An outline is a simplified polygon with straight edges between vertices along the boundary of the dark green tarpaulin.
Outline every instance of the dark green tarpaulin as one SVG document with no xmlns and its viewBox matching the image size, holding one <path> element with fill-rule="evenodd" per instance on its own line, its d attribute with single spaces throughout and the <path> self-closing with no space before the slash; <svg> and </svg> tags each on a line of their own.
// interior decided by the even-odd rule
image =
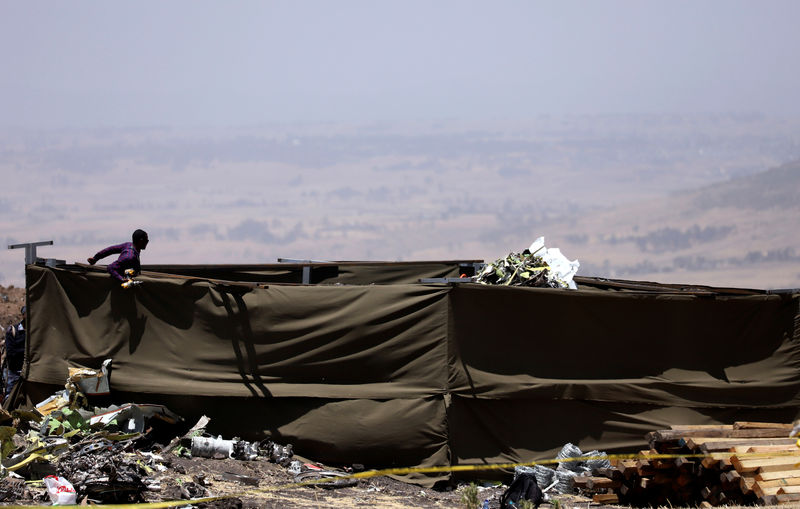
<svg viewBox="0 0 800 509">
<path fill-rule="evenodd" d="M 153 272 L 222 280 L 257 283 L 303 283 L 304 270 L 308 279 L 305 283 L 316 284 L 349 284 L 354 285 L 416 283 L 421 278 L 456 278 L 464 274 L 468 276 L 474 275 L 476 260 L 456 260 L 452 261 L 393 262 L 354 262 L 350 261 L 328 262 L 285 263 L 248 265 L 144 265 L 141 269 L 145 272 Z"/>
<path fill-rule="evenodd" d="M 104 273 L 77 267 L 60 269 L 28 265 L 29 342 L 24 373 L 28 398 L 36 403 L 64 384 L 68 365 L 95 367 L 112 357 L 111 389 L 118 401 L 162 403 L 191 420 L 207 413 L 217 433 L 292 442 L 300 454 L 330 463 L 362 463 L 370 467 L 425 466 L 550 458 L 565 442 L 612 451 L 641 449 L 646 432 L 676 424 L 704 424 L 745 420 L 792 421 L 800 404 L 800 330 L 797 294 L 769 294 L 757 291 L 721 292 L 693 286 L 690 292 L 655 284 L 648 290 L 608 288 L 609 282 L 584 280 L 580 290 L 407 283 L 372 285 L 252 285 L 208 280 L 199 271 L 188 277 L 149 273 L 138 288 L 124 291 Z M 354 270 L 354 278 L 367 279 L 369 271 Z M 408 275 L 421 267 L 404 267 Z M 427 267 L 418 277 L 431 277 Z"/>
</svg>

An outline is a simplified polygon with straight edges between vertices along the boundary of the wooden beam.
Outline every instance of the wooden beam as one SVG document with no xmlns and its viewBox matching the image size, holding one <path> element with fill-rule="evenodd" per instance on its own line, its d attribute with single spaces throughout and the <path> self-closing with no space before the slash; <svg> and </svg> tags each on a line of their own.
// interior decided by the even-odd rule
<svg viewBox="0 0 800 509">
<path fill-rule="evenodd" d="M 726 452 L 732 447 L 744 445 L 758 446 L 767 445 L 780 445 L 795 444 L 796 440 L 792 438 L 776 438 L 754 439 L 715 439 L 707 439 L 700 443 L 699 447 L 701 451 L 706 453 L 715 452 Z"/>
<path fill-rule="evenodd" d="M 733 424 L 733 429 L 765 429 L 769 428 L 774 429 L 781 429 L 789 431 L 794 427 L 791 423 L 781 423 L 759 422 L 752 422 L 740 421 Z"/>
<path fill-rule="evenodd" d="M 735 455 L 731 459 L 735 469 L 741 473 L 758 471 L 760 473 L 776 471 L 783 471 L 797 469 L 800 463 L 800 456 L 769 457 L 749 459 L 740 459 Z"/>
<path fill-rule="evenodd" d="M 657 441 L 668 441 L 691 437 L 742 438 L 788 438 L 788 431 L 784 429 L 726 429 L 722 428 L 716 429 L 713 428 L 709 429 L 685 430 L 662 430 L 649 433 L 647 436 L 650 442 Z"/>
<path fill-rule="evenodd" d="M 792 478 L 800 478 L 800 469 L 791 469 L 787 470 L 781 471 L 776 471 L 760 472 L 755 475 L 756 480 L 760 481 L 765 480 L 787 479 Z"/>
</svg>

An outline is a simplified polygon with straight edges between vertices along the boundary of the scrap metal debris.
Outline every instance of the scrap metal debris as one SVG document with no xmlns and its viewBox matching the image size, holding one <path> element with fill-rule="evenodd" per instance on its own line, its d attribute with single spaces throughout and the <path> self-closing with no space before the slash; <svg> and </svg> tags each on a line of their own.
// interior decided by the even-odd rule
<svg viewBox="0 0 800 509">
<path fill-rule="evenodd" d="M 526 249 L 520 253 L 511 252 L 508 256 L 496 260 L 485 267 L 477 277 L 476 281 L 483 284 L 496 285 L 562 288 L 577 289 L 573 279 L 580 265 L 578 260 L 570 261 L 562 254 L 558 248 L 546 248 L 544 244 L 544 237 L 539 237 Z"/>
<path fill-rule="evenodd" d="M 7 478 L 0 480 L 0 502 L 12 502 L 20 500 L 31 500 L 33 497 L 25 484 L 24 478 L 17 478 L 7 477 Z"/>
<path fill-rule="evenodd" d="M 0 479 L 0 503 L 26 500 L 47 501 L 48 495 L 55 504 L 132 503 L 145 502 L 147 492 L 162 491 L 158 474 L 168 470 L 176 456 L 200 456 L 249 461 L 262 459 L 288 466 L 293 456 L 291 444 L 281 445 L 268 440 L 257 442 L 209 436 L 206 430 L 210 420 L 204 416 L 187 432 L 172 439 L 165 447 L 156 439 L 184 420 L 162 405 L 130 403 L 105 407 L 93 407 L 88 402 L 106 401 L 96 396 L 108 397 L 108 369 L 111 363 L 108 359 L 99 370 L 71 367 L 65 388 L 29 409 L 15 409 L 6 420 L 13 420 L 14 426 L 0 426 Z M 193 499 L 212 495 L 203 476 L 195 476 L 194 481 L 180 481 L 176 498 Z M 240 474 L 229 473 L 236 481 L 252 485 L 258 485 L 258 479 Z M 241 507 L 241 500 L 233 499 L 216 505 L 222 507 Z M 169 497 L 173 486 L 166 486 L 161 495 Z M 179 464 L 171 471 L 186 473 Z"/>
<path fill-rule="evenodd" d="M 327 489 L 354 486 L 358 483 L 357 479 L 350 478 L 340 479 L 335 479 L 338 477 L 347 477 L 346 473 L 328 470 L 308 470 L 295 475 L 295 482 L 317 481 L 311 485 Z"/>
</svg>

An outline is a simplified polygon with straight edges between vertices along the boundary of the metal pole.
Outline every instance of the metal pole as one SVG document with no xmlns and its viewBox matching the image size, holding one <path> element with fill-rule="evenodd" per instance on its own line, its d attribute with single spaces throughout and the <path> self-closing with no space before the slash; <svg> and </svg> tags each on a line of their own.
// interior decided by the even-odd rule
<svg viewBox="0 0 800 509">
<path fill-rule="evenodd" d="M 25 264 L 27 265 L 35 263 L 37 258 L 36 253 L 36 249 L 38 246 L 53 245 L 53 240 L 47 241 L 41 241 L 37 242 L 16 244 L 12 245 L 8 245 L 8 249 L 14 249 L 25 248 Z"/>
</svg>

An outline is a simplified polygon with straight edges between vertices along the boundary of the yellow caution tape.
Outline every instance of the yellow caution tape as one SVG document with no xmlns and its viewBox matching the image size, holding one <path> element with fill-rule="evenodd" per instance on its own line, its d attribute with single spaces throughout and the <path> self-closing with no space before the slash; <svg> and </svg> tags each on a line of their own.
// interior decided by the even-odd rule
<svg viewBox="0 0 800 509">
<path fill-rule="evenodd" d="M 690 459 L 711 458 L 717 460 L 728 459 L 733 456 L 744 459 L 784 456 L 796 456 L 800 459 L 800 451 L 774 451 L 758 453 L 733 453 L 729 452 L 685 454 L 647 454 L 639 453 L 573 457 L 560 459 L 557 458 L 530 462 L 484 464 L 474 465 L 456 465 L 432 467 L 408 467 L 371 470 L 345 475 L 329 477 L 248 490 L 232 494 L 210 497 L 146 503 L 118 504 L 101 504 L 104 509 L 163 509 L 191 504 L 197 504 L 288 489 L 351 479 L 364 479 L 392 475 L 404 475 L 414 473 L 440 473 L 489 470 L 506 470 L 518 467 L 532 467 L 538 465 L 548 465 L 578 461 L 603 460 L 652 460 L 685 458 Z M 4 508 L 30 509 L 35 507 L 48 508 L 52 505 L 35 506 L 27 505 L 3 505 Z M 35 454 L 21 463 L 28 463 L 40 455 Z M 800 449 L 800 438 L 797 444 Z M 794 467 L 800 468 L 800 464 Z"/>
</svg>

